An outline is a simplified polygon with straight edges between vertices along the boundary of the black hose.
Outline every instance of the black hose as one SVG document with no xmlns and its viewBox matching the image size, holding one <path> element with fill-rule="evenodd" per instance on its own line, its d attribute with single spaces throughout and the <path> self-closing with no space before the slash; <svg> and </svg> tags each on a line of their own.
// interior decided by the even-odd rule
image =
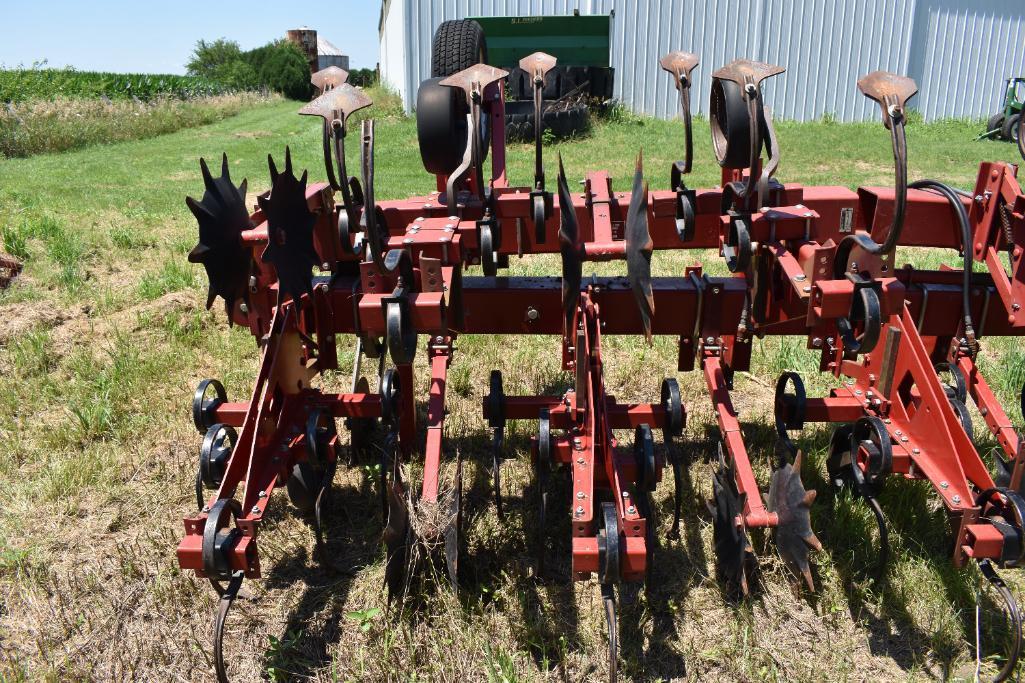
<svg viewBox="0 0 1025 683">
<path fill-rule="evenodd" d="M 971 311 L 970 295 L 972 266 L 971 241 L 971 230 L 968 214 L 960 197 L 960 192 L 945 184 L 931 179 L 925 179 L 909 184 L 909 188 L 933 191 L 945 197 L 950 203 L 956 215 L 960 232 L 960 241 L 963 258 L 962 297 L 962 306 L 965 331 L 965 336 L 973 353 L 975 349 L 975 334 Z"/>
<path fill-rule="evenodd" d="M 842 278 L 847 267 L 847 260 L 853 248 L 857 246 L 870 255 L 884 254 L 892 251 L 898 242 L 903 228 L 906 205 L 907 185 L 907 164 L 905 131 L 903 118 L 893 118 L 889 125 L 894 158 L 895 182 L 894 211 L 892 222 L 885 239 L 880 245 L 869 234 L 859 233 L 846 236 L 837 247 L 834 259 L 834 272 L 837 279 Z"/>
</svg>

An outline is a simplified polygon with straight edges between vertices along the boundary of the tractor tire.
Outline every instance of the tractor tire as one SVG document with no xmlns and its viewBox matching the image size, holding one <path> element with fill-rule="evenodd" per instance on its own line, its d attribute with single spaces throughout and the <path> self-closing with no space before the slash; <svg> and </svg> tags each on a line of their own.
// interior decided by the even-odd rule
<svg viewBox="0 0 1025 683">
<path fill-rule="evenodd" d="M 998 131 L 997 136 L 1002 136 L 1002 129 L 1004 121 L 1004 116 L 1002 112 L 993 115 L 988 119 L 985 132 L 995 131 L 994 130 Z"/>
<path fill-rule="evenodd" d="M 487 63 L 487 48 L 483 29 L 475 20 L 450 20 L 442 22 L 435 31 L 432 43 L 432 67 L 431 74 L 434 78 L 450 76 L 478 63 Z"/>
<path fill-rule="evenodd" d="M 557 138 L 568 137 L 577 131 L 586 129 L 589 125 L 590 117 L 587 105 L 581 103 L 565 109 L 557 110 L 544 110 L 542 115 L 544 129 L 549 130 Z M 515 141 L 532 142 L 534 134 L 534 114 L 532 101 L 514 101 L 506 103 L 506 139 Z"/>
<path fill-rule="evenodd" d="M 1015 114 L 1005 119 L 1002 130 L 1002 137 L 1013 142 L 1017 142 L 1018 138 L 1018 125 L 1021 115 L 1022 114 Z"/>
</svg>

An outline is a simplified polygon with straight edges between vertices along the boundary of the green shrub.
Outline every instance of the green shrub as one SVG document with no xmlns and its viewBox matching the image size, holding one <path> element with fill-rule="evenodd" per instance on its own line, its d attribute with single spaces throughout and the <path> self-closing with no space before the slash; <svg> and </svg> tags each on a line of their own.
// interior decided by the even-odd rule
<svg viewBox="0 0 1025 683">
<path fill-rule="evenodd" d="M 189 73 L 194 76 L 210 79 L 237 89 L 249 89 L 266 88 L 293 99 L 306 100 L 312 95 L 309 67 L 306 56 L 298 46 L 288 40 L 279 40 L 243 53 L 236 42 L 221 38 L 211 42 L 203 40 L 198 41 L 188 64 Z"/>
<path fill-rule="evenodd" d="M 266 52 L 261 54 L 260 64 L 257 75 L 261 84 L 289 98 L 299 100 L 308 100 L 313 93 L 308 63 L 304 54 L 299 47 L 289 41 L 281 41 L 265 47 Z"/>
</svg>

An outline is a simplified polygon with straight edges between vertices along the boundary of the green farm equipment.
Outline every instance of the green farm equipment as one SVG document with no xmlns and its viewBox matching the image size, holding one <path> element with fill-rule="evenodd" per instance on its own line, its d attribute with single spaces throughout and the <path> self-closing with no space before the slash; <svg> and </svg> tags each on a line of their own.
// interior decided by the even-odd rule
<svg viewBox="0 0 1025 683">
<path fill-rule="evenodd" d="M 986 130 L 979 138 L 997 138 L 1017 142 L 1019 134 L 1019 124 L 1025 104 L 1025 77 L 1007 78 L 1002 109 L 988 119 Z"/>
<path fill-rule="evenodd" d="M 524 16 L 475 17 L 440 23 L 435 35 L 432 59 L 432 77 L 447 77 L 476 62 L 479 55 L 485 55 L 488 63 L 509 72 L 506 88 L 506 138 L 521 140 L 531 139 L 534 132 L 534 76 L 521 67 L 521 59 L 539 52 L 556 57 L 557 65 L 544 77 L 542 115 L 544 129 L 561 138 L 588 126 L 590 105 L 604 106 L 612 100 L 614 71 L 610 65 L 610 37 L 611 15 L 588 15 L 574 14 L 558 16 Z"/>
</svg>

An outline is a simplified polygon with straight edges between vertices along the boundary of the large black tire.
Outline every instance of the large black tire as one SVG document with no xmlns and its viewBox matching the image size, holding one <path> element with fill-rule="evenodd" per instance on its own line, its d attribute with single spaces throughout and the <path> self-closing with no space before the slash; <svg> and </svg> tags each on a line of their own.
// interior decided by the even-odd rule
<svg viewBox="0 0 1025 683">
<path fill-rule="evenodd" d="M 543 110 L 542 118 L 544 129 L 550 130 L 552 134 L 559 138 L 571 136 L 574 132 L 586 129 L 589 124 L 589 112 L 586 104 L 580 103 L 564 109 L 560 106 L 558 110 Z M 534 139 L 534 114 L 532 101 L 514 101 L 506 103 L 506 140 L 531 141 Z"/>
<path fill-rule="evenodd" d="M 1003 138 L 1017 143 L 1018 135 L 1018 125 L 1021 114 L 1014 114 L 1006 119 L 1003 125 L 1002 134 Z"/>
<path fill-rule="evenodd" d="M 986 132 L 997 130 L 998 132 L 998 136 L 1002 134 L 1002 128 L 1004 121 L 1004 116 L 1002 112 L 995 114 L 988 119 L 986 126 Z"/>
<path fill-rule="evenodd" d="M 1018 132 L 1020 129 L 1017 122 L 1021 121 L 1022 114 L 1016 114 L 1013 116 L 1008 118 L 1008 120 L 1003 122 L 1003 136 L 1011 140 L 1011 142 L 1017 144 L 1018 142 Z"/>
<path fill-rule="evenodd" d="M 483 29 L 475 20 L 445 20 L 436 29 L 432 44 L 432 77 L 448 77 L 478 63 L 487 63 L 487 48 Z"/>
<path fill-rule="evenodd" d="M 610 99 L 612 95 L 612 69 L 597 67 L 557 66 L 546 75 L 543 99 L 554 100 L 570 94 L 580 94 L 602 100 Z M 533 85 L 531 77 L 519 67 L 511 68 L 508 79 L 507 100 L 533 100 Z"/>
</svg>

